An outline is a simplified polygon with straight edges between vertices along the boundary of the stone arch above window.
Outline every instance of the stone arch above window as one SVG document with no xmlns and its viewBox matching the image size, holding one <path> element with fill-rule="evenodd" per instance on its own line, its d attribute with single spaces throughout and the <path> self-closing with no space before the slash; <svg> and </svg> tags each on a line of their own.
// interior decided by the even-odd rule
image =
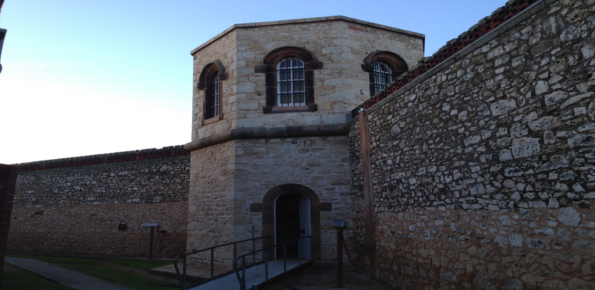
<svg viewBox="0 0 595 290">
<path fill-rule="evenodd" d="M 296 47 L 283 47 L 274 50 L 267 54 L 264 59 L 263 64 L 255 68 L 256 73 L 266 73 L 266 104 L 263 109 L 263 113 L 297 112 L 304 111 L 317 111 L 317 106 L 314 100 L 314 74 L 313 70 L 322 68 L 322 63 L 316 59 L 310 51 L 304 48 Z M 294 106 L 282 107 L 278 104 L 277 73 L 277 64 L 281 61 L 288 58 L 297 58 L 303 62 L 304 70 L 305 94 L 305 105 L 299 106 Z"/>
<path fill-rule="evenodd" d="M 377 86 L 378 72 L 378 64 L 387 65 L 390 69 L 390 83 L 408 70 L 408 67 L 405 61 L 399 56 L 391 52 L 385 51 L 374 51 L 367 55 L 362 66 L 363 70 L 369 73 L 370 89 L 370 96 L 373 96 L 380 91 L 377 91 L 378 85 Z M 377 69 L 375 75 L 375 64 Z"/>
<path fill-rule="evenodd" d="M 210 76 L 211 78 L 214 73 L 218 73 L 221 81 L 229 79 L 228 78 L 228 74 L 225 69 L 222 63 L 218 61 L 214 61 L 206 65 L 202 70 L 199 76 L 197 87 L 200 90 L 204 90 L 206 87 L 206 83 Z"/>
<path fill-rule="evenodd" d="M 217 121 L 223 119 L 222 104 L 222 81 L 228 79 L 228 75 L 220 61 L 216 61 L 206 65 L 201 72 L 197 86 L 198 90 L 204 90 L 203 107 L 203 116 L 202 125 L 206 125 Z"/>
</svg>

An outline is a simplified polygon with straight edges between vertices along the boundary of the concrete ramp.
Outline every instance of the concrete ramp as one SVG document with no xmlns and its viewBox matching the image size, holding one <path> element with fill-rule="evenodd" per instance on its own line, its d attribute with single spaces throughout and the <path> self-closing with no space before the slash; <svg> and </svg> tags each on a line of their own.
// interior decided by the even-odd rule
<svg viewBox="0 0 595 290">
<path fill-rule="evenodd" d="M 231 290 L 240 289 L 240 284 L 236 274 L 233 273 L 190 289 L 191 290 Z M 250 289 L 253 286 L 258 286 L 267 281 L 265 274 L 265 264 L 261 264 L 245 270 L 246 280 L 246 289 Z M 283 261 L 272 261 L 268 263 L 268 280 L 270 280 L 283 274 L 284 274 L 284 265 Z M 301 266 L 298 261 L 287 261 L 287 273 L 293 270 L 310 264 L 312 262 L 308 260 L 302 260 Z"/>
</svg>

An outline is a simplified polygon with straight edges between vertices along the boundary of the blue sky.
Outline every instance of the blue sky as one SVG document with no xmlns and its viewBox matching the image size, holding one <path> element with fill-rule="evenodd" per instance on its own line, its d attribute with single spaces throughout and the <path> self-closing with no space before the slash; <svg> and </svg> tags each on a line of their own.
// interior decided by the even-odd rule
<svg viewBox="0 0 595 290">
<path fill-rule="evenodd" d="M 395 0 L 342 1 L 328 0 L 287 2 L 281 1 L 222 1 L 84 0 L 6 0 L 0 15 L 0 28 L 9 29 L 2 54 L 3 71 L 0 75 L 0 122 L 2 133 L 0 144 L 0 163 L 8 164 L 185 144 L 191 139 L 192 65 L 191 50 L 236 23 L 244 23 L 340 15 L 426 34 L 426 55 L 431 55 L 444 44 L 505 4 L 506 0 L 419 0 L 415 1 Z"/>
</svg>

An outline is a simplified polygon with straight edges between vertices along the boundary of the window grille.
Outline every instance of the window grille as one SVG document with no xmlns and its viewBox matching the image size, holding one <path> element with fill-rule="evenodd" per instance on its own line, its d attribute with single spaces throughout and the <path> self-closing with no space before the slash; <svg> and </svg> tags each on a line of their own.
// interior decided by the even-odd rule
<svg viewBox="0 0 595 290">
<path fill-rule="evenodd" d="M 219 115 L 220 107 L 219 109 L 220 103 L 220 90 L 219 75 L 220 74 L 216 73 L 213 80 L 213 98 L 212 117 L 215 117 Z"/>
<path fill-rule="evenodd" d="M 291 57 L 283 59 L 277 64 L 277 89 L 278 101 L 277 106 L 295 106 L 306 105 L 305 96 L 305 83 L 304 64 L 300 59 Z"/>
<path fill-rule="evenodd" d="M 374 69 L 373 73 L 374 75 L 373 91 L 372 96 L 373 96 L 380 92 L 391 84 L 392 80 L 392 72 L 390 67 L 386 63 L 382 62 L 376 62 L 374 65 Z"/>
</svg>

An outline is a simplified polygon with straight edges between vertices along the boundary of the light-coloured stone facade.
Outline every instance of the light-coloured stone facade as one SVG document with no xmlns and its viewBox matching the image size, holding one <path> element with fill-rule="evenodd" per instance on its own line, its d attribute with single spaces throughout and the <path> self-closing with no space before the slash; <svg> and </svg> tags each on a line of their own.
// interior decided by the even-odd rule
<svg viewBox="0 0 595 290">
<path fill-rule="evenodd" d="M 353 217 L 349 195 L 349 161 L 346 132 L 325 134 L 323 127 L 329 125 L 346 126 L 348 112 L 370 97 L 369 73 L 361 68 L 367 55 L 376 51 L 388 51 L 397 55 L 410 67 L 423 55 L 424 35 L 344 17 L 330 17 L 235 25 L 193 51 L 194 63 L 194 86 L 192 142 L 185 146 L 192 151 L 188 220 L 188 235 L 187 250 L 192 251 L 224 243 L 250 238 L 254 226 L 255 236 L 274 235 L 272 215 L 274 199 L 267 201 L 273 192 L 296 188 L 309 194 L 311 204 L 313 247 L 316 259 L 333 260 L 335 256 L 336 231 L 331 227 L 332 219 L 341 218 L 350 224 Z M 271 51 L 286 47 L 298 47 L 306 50 L 323 66 L 313 70 L 314 101 L 318 110 L 301 112 L 265 113 L 266 99 L 266 74 L 257 69 Z M 214 62 L 221 63 L 229 77 L 222 82 L 222 117 L 204 121 L 203 114 L 205 90 L 198 89 L 199 80 L 205 67 Z M 215 253 L 218 268 L 227 268 L 232 254 L 229 250 Z M 242 137 L 229 137 L 229 131 L 250 129 L 254 135 Z M 273 129 L 281 127 L 299 131 L 299 136 L 287 135 Z M 192 258 L 195 264 L 207 265 L 208 255 L 199 255 Z M 190 147 L 202 140 L 216 140 L 207 145 Z M 312 126 L 321 130 L 308 136 Z M 259 135 L 255 131 L 268 129 L 267 133 Z M 239 247 L 240 252 L 250 249 Z M 348 240 L 352 235 L 347 231 Z"/>
<path fill-rule="evenodd" d="M 261 235 L 262 214 L 248 211 L 250 204 L 261 203 L 265 193 L 275 186 L 283 184 L 298 184 L 305 185 L 317 193 L 321 201 L 332 202 L 332 211 L 323 211 L 320 216 L 322 260 L 331 260 L 335 258 L 336 231 L 331 226 L 333 219 L 338 218 L 351 222 L 351 203 L 348 198 L 349 192 L 349 161 L 347 145 L 347 138 L 343 136 L 329 137 L 266 139 L 256 139 L 236 141 L 235 188 L 234 201 L 235 208 L 234 240 L 241 240 L 251 238 L 251 226 L 256 224 L 257 236 Z"/>
<path fill-rule="evenodd" d="M 346 113 L 370 97 L 368 73 L 361 68 L 365 57 L 370 53 L 376 51 L 389 51 L 398 55 L 411 67 L 423 56 L 424 35 L 340 16 L 334 17 L 306 19 L 235 25 L 218 36 L 193 51 L 194 67 L 193 126 L 192 135 L 193 141 L 236 128 L 266 128 L 292 126 L 342 124 L 346 122 Z M 255 67 L 261 65 L 266 55 L 275 49 L 289 46 L 300 47 L 309 50 L 317 60 L 323 63 L 323 69 L 314 70 L 314 99 L 319 111 L 276 114 L 262 114 L 265 103 L 265 73 L 255 73 Z M 223 119 L 211 124 L 203 125 L 203 106 L 205 91 L 197 89 L 198 78 L 203 68 L 208 64 L 215 61 L 221 61 L 230 78 L 223 82 Z"/>
<path fill-rule="evenodd" d="M 188 212 L 188 226 L 187 253 L 221 244 L 228 243 L 233 240 L 234 180 L 235 141 L 229 142 L 193 151 L 191 157 L 189 205 Z M 210 256 L 192 256 L 193 259 L 203 262 Z M 229 259 L 228 251 L 221 254 L 225 259 Z"/>
</svg>

